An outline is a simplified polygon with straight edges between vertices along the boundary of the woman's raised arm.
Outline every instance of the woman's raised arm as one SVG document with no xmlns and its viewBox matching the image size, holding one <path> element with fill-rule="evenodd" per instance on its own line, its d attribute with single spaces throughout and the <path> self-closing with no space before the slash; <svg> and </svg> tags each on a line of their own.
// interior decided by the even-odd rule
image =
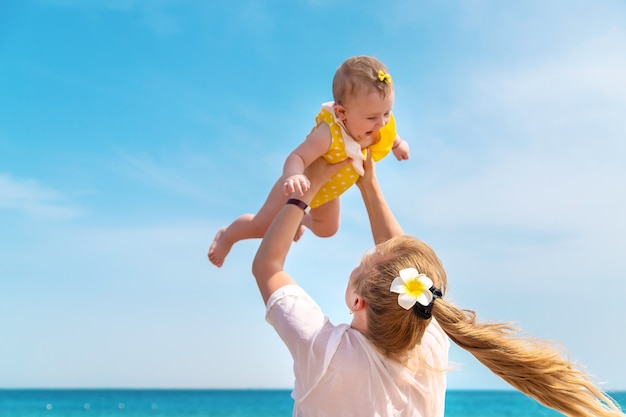
<svg viewBox="0 0 626 417">
<path fill-rule="evenodd" d="M 365 174 L 357 181 L 357 185 L 361 192 L 368 215 L 375 245 L 381 243 L 393 237 L 403 235 L 403 230 L 389 207 L 379 186 L 375 172 L 375 164 L 368 149 L 368 154 L 364 166 Z"/>
<path fill-rule="evenodd" d="M 264 303 L 266 303 L 271 294 L 283 286 L 296 282 L 283 270 L 285 261 L 294 237 L 305 214 L 305 210 L 296 204 L 286 204 L 276 216 L 265 234 L 252 264 L 252 272 L 257 282 Z M 311 183 L 310 188 L 301 196 L 294 192 L 292 199 L 298 200 L 308 206 L 320 187 L 324 184 L 337 172 L 352 161 L 348 160 L 332 165 L 320 158 L 309 166 L 305 172 Z"/>
</svg>

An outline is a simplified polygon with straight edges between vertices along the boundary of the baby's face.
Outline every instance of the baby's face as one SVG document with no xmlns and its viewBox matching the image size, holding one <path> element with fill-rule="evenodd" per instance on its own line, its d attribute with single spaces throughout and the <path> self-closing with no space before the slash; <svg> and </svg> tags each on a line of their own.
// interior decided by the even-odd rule
<svg viewBox="0 0 626 417">
<path fill-rule="evenodd" d="M 393 91 L 385 97 L 378 91 L 371 90 L 367 92 L 362 92 L 351 98 L 347 101 L 343 107 L 344 111 L 339 113 L 349 134 L 358 142 L 365 142 L 370 143 L 372 135 L 378 132 L 380 128 L 387 124 L 389 121 L 394 99 Z"/>
</svg>

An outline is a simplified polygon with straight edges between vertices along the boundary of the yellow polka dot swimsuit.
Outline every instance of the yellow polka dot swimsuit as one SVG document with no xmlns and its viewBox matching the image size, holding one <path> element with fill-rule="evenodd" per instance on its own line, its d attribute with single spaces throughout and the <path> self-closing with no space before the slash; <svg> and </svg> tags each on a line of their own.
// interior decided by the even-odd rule
<svg viewBox="0 0 626 417">
<path fill-rule="evenodd" d="M 352 157 L 354 163 L 346 166 L 338 172 L 320 189 L 311 202 L 310 207 L 315 208 L 339 196 L 356 182 L 363 171 L 363 162 L 366 156 L 366 149 L 362 149 L 346 131 L 340 121 L 335 119 L 333 108 L 333 102 L 322 104 L 322 109 L 316 117 L 316 127 L 325 122 L 329 127 L 332 139 L 328 151 L 323 155 L 324 159 L 330 163 L 336 163 Z M 376 143 L 369 146 L 373 160 L 378 161 L 388 155 L 391 150 L 397 134 L 393 115 L 391 113 L 389 122 L 379 130 L 380 140 Z M 356 148 L 362 157 L 357 159 L 351 154 Z"/>
</svg>

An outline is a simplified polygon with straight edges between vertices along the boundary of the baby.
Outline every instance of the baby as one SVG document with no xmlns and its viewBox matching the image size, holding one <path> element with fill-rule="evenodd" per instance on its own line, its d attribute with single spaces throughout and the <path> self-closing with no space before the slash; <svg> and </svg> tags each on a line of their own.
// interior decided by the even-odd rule
<svg viewBox="0 0 626 417">
<path fill-rule="evenodd" d="M 379 161 L 391 151 L 398 160 L 409 159 L 409 144 L 396 134 L 395 121 L 391 111 L 394 100 L 394 91 L 392 79 L 384 65 L 373 57 L 357 56 L 348 59 L 337 69 L 333 81 L 334 102 L 324 103 L 316 119 L 316 125 L 306 138 L 286 159 L 282 175 L 272 189 L 266 201 L 257 214 L 243 214 L 228 226 L 218 231 L 209 249 L 208 258 L 216 267 L 221 267 L 233 244 L 244 239 L 263 237 L 276 214 L 285 203 L 300 205 L 306 212 L 298 231 L 293 238 L 298 241 L 307 226 L 316 236 L 329 237 L 335 234 L 339 227 L 340 215 L 339 196 L 357 181 L 363 173 L 363 162 L 368 149 L 374 161 Z M 343 168 L 316 194 L 309 207 L 298 199 L 287 199 L 294 193 L 303 194 L 311 185 L 304 174 L 305 167 L 321 156 L 332 164 L 350 158 L 352 162 Z"/>
</svg>

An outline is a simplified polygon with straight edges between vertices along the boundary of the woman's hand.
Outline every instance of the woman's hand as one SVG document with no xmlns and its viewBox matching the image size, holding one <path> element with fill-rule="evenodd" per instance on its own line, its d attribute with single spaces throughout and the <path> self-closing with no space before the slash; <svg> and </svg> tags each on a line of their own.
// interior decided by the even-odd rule
<svg viewBox="0 0 626 417">
<path fill-rule="evenodd" d="M 362 195 L 363 199 L 369 218 L 373 237 L 376 244 L 383 242 L 393 237 L 398 236 L 403 234 L 402 228 L 393 214 L 386 201 L 378 183 L 375 172 L 375 164 L 372 160 L 371 154 L 368 150 L 366 159 L 364 163 L 364 175 L 359 178 L 357 185 Z"/>
<path fill-rule="evenodd" d="M 364 167 L 364 174 L 357 180 L 356 184 L 362 192 L 365 187 L 372 187 L 377 181 L 375 170 L 375 164 L 372 158 L 371 154 L 370 149 L 367 149 L 367 153 L 366 158 L 363 165 Z"/>
<path fill-rule="evenodd" d="M 346 160 L 333 164 L 329 163 L 321 157 L 312 163 L 306 168 L 304 173 L 310 182 L 310 186 L 308 194 L 311 193 L 311 197 L 313 197 L 321 187 L 331 179 L 334 174 L 353 161 L 349 158 Z"/>
</svg>

